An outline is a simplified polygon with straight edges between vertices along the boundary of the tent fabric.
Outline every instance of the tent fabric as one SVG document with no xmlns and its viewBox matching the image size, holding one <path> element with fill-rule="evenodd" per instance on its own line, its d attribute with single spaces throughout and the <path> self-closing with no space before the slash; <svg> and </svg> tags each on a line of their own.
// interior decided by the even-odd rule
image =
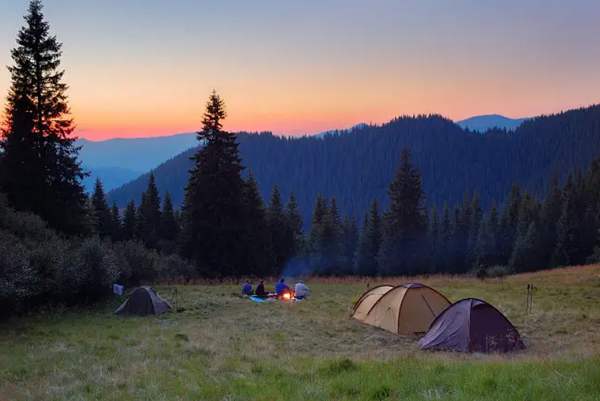
<svg viewBox="0 0 600 401">
<path fill-rule="evenodd" d="M 172 308 L 170 304 L 158 295 L 154 289 L 150 287 L 139 287 L 134 290 L 129 297 L 114 313 L 118 315 L 135 315 L 139 316 L 156 315 L 164 313 L 171 310 Z"/>
<path fill-rule="evenodd" d="M 434 289 L 420 283 L 410 283 L 394 287 L 389 285 L 377 286 L 364 293 L 355 304 L 353 315 L 355 319 L 400 335 L 412 335 L 425 332 L 438 314 L 451 304 L 446 297 Z"/>
<path fill-rule="evenodd" d="M 466 352 L 479 352 L 486 353 L 495 352 L 502 353 L 524 349 L 524 345 L 517 330 L 507 318 L 493 306 L 482 300 L 471 298 L 458 301 L 449 307 L 438 316 L 432 323 L 428 332 L 419 342 L 421 349 Z"/>
</svg>

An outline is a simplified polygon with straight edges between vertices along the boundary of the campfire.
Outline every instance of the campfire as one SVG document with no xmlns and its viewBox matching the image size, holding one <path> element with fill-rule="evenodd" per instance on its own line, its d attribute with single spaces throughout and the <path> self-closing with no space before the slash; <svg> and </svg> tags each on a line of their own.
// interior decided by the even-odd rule
<svg viewBox="0 0 600 401">
<path fill-rule="evenodd" d="M 288 291 L 284 291 L 280 296 L 280 299 L 286 301 L 292 300 L 293 299 L 295 294 L 294 293 L 292 290 L 286 290 Z"/>
</svg>

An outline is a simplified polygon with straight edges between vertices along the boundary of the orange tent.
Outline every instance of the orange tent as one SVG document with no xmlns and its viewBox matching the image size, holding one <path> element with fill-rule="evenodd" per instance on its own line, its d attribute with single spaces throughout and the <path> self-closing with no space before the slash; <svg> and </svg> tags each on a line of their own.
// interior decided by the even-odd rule
<svg viewBox="0 0 600 401">
<path fill-rule="evenodd" d="M 445 296 L 434 289 L 425 285 L 417 283 L 411 283 L 395 287 L 388 285 L 374 287 L 363 294 L 354 306 L 353 317 L 361 322 L 375 326 L 400 335 L 412 335 L 426 332 L 434 319 L 451 304 Z"/>
</svg>

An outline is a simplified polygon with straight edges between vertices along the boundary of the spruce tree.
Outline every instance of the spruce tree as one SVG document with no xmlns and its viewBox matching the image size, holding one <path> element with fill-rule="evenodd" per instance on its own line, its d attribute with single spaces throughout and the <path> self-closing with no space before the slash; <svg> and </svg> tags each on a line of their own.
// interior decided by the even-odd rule
<svg viewBox="0 0 600 401">
<path fill-rule="evenodd" d="M 541 207 L 540 216 L 540 235 L 543 249 L 546 250 L 544 258 L 544 265 L 550 265 L 551 263 L 552 251 L 556 248 L 557 234 L 557 223 L 559 220 L 562 213 L 562 195 L 557 177 L 552 179 L 550 187 Z"/>
<path fill-rule="evenodd" d="M 50 32 L 49 23 L 44 19 L 41 0 L 32 0 L 25 18 L 25 24 L 18 33 L 16 48 L 12 50 L 13 65 L 8 68 L 11 76 L 11 82 L 6 109 L 6 118 L 0 144 L 2 152 L 0 171 L 0 187 L 14 207 L 23 211 L 30 211 L 40 216 L 56 229 L 69 234 L 77 234 L 87 231 L 86 198 L 81 182 L 85 175 L 77 159 L 78 150 L 74 142 L 76 138 L 72 135 L 74 126 L 69 114 L 66 91 L 68 86 L 63 82 L 64 72 L 61 68 L 62 45 Z"/>
<path fill-rule="evenodd" d="M 470 206 L 470 216 L 468 238 L 467 243 L 466 264 L 471 267 L 474 263 L 476 258 L 476 253 L 475 249 L 477 245 L 478 238 L 479 232 L 483 218 L 483 212 L 480 203 L 479 196 L 476 192 L 472 198 Z"/>
<path fill-rule="evenodd" d="M 437 267 L 438 271 L 447 273 L 451 272 L 452 263 L 451 256 L 453 255 L 452 251 L 453 231 L 452 222 L 448 205 L 444 203 L 440 226 L 439 241 L 437 256 Z"/>
<path fill-rule="evenodd" d="M 341 259 L 341 267 L 340 274 L 349 275 L 354 272 L 355 256 L 358 243 L 358 229 L 355 217 L 348 216 L 343 219 L 342 225 L 341 252 L 342 252 Z"/>
<path fill-rule="evenodd" d="M 430 219 L 428 236 L 429 244 L 429 253 L 431 257 L 430 265 L 428 271 L 433 273 L 434 272 L 439 271 L 440 255 L 441 242 L 440 239 L 440 222 L 438 213 L 436 208 L 433 207 L 430 214 Z"/>
<path fill-rule="evenodd" d="M 302 217 L 300 213 L 295 195 L 291 193 L 286 209 L 286 216 L 288 227 L 290 228 L 292 236 L 292 256 L 299 256 L 305 249 L 303 225 Z"/>
<path fill-rule="evenodd" d="M 427 219 L 424 207 L 424 196 L 420 174 L 411 163 L 409 150 L 403 150 L 401 157 L 400 167 L 389 189 L 390 206 L 383 219 L 383 238 L 379 258 L 380 269 L 383 274 L 411 274 L 422 272 L 426 267 L 427 263 L 423 257 L 423 249 L 426 245 L 425 240 L 427 228 Z"/>
<path fill-rule="evenodd" d="M 381 221 L 378 204 L 375 199 L 372 203 L 369 211 L 365 217 L 357 249 L 355 268 L 356 274 L 364 276 L 373 276 L 379 273 L 378 262 L 378 256 L 381 244 L 382 235 L 381 232 Z"/>
<path fill-rule="evenodd" d="M 311 221 L 311 229 L 309 234 L 308 247 L 310 258 L 311 269 L 315 271 L 320 268 L 323 260 L 322 255 L 323 255 L 322 242 L 324 225 L 328 207 L 327 202 L 321 195 L 317 195 Z"/>
<path fill-rule="evenodd" d="M 452 261 L 454 273 L 463 273 L 467 272 L 473 262 L 473 231 L 479 229 L 479 225 L 474 227 L 476 214 L 477 210 L 474 206 L 473 198 L 466 193 L 463 198 L 463 204 L 456 208 L 455 216 L 455 220 L 453 236 L 453 259 Z"/>
<path fill-rule="evenodd" d="M 562 206 L 561 215 L 556 226 L 556 244 L 553 251 L 550 262 L 552 266 L 566 266 L 575 262 L 573 259 L 573 254 L 577 246 L 577 241 L 576 237 L 578 217 L 579 211 L 577 207 L 575 188 L 573 177 L 569 177 L 567 182 L 562 192 Z"/>
<path fill-rule="evenodd" d="M 516 185 L 513 185 L 507 202 L 506 203 L 500 222 L 498 241 L 498 246 L 501 264 L 508 264 L 516 237 L 519 214 L 522 195 L 520 187 Z"/>
<path fill-rule="evenodd" d="M 511 268 L 514 272 L 523 272 L 541 268 L 543 261 L 543 255 L 541 245 L 541 238 L 535 221 L 532 221 L 524 234 L 520 233 L 516 240 L 509 264 Z"/>
<path fill-rule="evenodd" d="M 111 232 L 110 236 L 113 241 L 118 241 L 122 240 L 122 225 L 120 213 L 117 205 L 114 201 L 111 210 L 111 221 L 110 226 Z"/>
<path fill-rule="evenodd" d="M 280 271 L 283 267 L 291 255 L 293 244 L 293 235 L 291 229 L 285 216 L 279 188 L 276 185 L 272 190 L 270 202 L 266 214 L 269 231 L 271 235 L 271 243 L 274 261 L 273 259 L 275 270 Z"/>
<path fill-rule="evenodd" d="M 130 201 L 127 205 L 124 213 L 123 222 L 122 238 L 125 240 L 134 240 L 137 236 L 137 212 L 134 201 Z"/>
<path fill-rule="evenodd" d="M 154 249 L 159 249 L 159 242 L 161 237 L 160 233 L 161 221 L 161 202 L 157 186 L 156 186 L 154 174 L 151 172 L 149 179 L 147 189 L 142 195 L 140 206 L 137 212 L 138 236 L 147 247 Z"/>
<path fill-rule="evenodd" d="M 159 229 L 160 245 L 160 250 L 167 254 L 173 254 L 176 250 L 176 243 L 179 233 L 179 226 L 176 217 L 170 194 L 167 192 L 164 199 L 161 213 L 160 214 L 160 225 Z"/>
<path fill-rule="evenodd" d="M 95 184 L 95 188 L 91 200 L 94 216 L 96 231 L 101 237 L 111 237 L 113 233 L 111 210 L 109 209 L 101 181 L 97 179 Z"/>
<path fill-rule="evenodd" d="M 483 220 L 480 225 L 475 251 L 475 259 L 473 265 L 473 269 L 477 270 L 488 267 L 492 265 L 491 258 L 491 254 L 493 250 L 495 240 L 493 236 L 487 221 Z"/>
<path fill-rule="evenodd" d="M 182 254 L 194 262 L 201 273 L 216 276 L 229 276 L 238 274 L 246 262 L 247 250 L 244 244 L 245 233 L 243 196 L 244 182 L 241 176 L 242 166 L 235 134 L 224 132 L 222 124 L 226 115 L 224 102 L 214 91 L 209 98 L 203 120 L 203 128 L 198 134 L 198 140 L 204 144 L 192 159 L 194 163 L 186 189 L 183 211 L 183 230 L 181 244 Z"/>
<path fill-rule="evenodd" d="M 341 221 L 337 205 L 336 199 L 332 198 L 323 219 L 321 235 L 319 248 L 321 253 L 322 263 L 318 268 L 319 273 L 328 275 L 337 274 L 342 270 L 342 230 Z"/>
<path fill-rule="evenodd" d="M 257 183 L 253 175 L 249 174 L 248 178 L 245 181 L 243 196 L 245 233 L 244 238 L 247 261 L 242 268 L 241 273 L 256 276 L 267 276 L 279 273 L 281 266 L 276 266 L 273 255 L 271 234 L 267 220 L 266 213 L 263 201 L 259 191 Z"/>
</svg>

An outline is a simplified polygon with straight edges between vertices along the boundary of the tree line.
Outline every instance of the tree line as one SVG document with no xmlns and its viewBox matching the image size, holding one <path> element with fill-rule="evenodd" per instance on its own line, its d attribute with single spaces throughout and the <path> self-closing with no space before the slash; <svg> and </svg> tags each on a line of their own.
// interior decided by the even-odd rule
<svg viewBox="0 0 600 401">
<path fill-rule="evenodd" d="M 450 207 L 446 204 L 426 211 L 420 173 L 411 165 L 409 151 L 404 151 L 401 157 L 401 165 L 389 188 L 390 206 L 382 212 L 377 200 L 373 201 L 358 233 L 356 222 L 352 217 L 339 218 L 334 199 L 329 202 L 332 207 L 323 209 L 323 199 L 318 199 L 314 207 L 312 228 L 308 237 L 310 247 L 306 249 L 310 266 L 309 271 L 324 274 L 384 275 L 445 274 L 475 274 L 481 277 L 525 272 L 554 267 L 600 262 L 600 159 L 595 160 L 585 173 L 577 172 L 569 176 L 562 187 L 556 178 L 552 181 L 545 197 L 540 200 L 515 184 L 503 204 L 484 209 L 477 194 L 465 196 L 460 204 Z"/>
<path fill-rule="evenodd" d="M 453 122 L 440 116 L 401 117 L 379 126 L 363 126 L 348 132 L 341 132 L 320 137 L 285 138 L 267 133 L 256 134 L 242 133 L 237 135 L 242 162 L 253 174 L 264 199 L 268 199 L 272 188 L 277 185 L 285 200 L 294 192 L 306 229 L 310 228 L 316 196 L 335 197 L 339 212 L 344 215 L 364 216 L 373 200 L 377 200 L 381 208 L 388 208 L 387 188 L 400 164 L 399 156 L 405 147 L 411 150 L 412 162 L 422 175 L 426 207 L 461 204 L 465 194 L 477 190 L 482 208 L 488 210 L 493 204 L 502 205 L 510 193 L 512 185 L 516 184 L 536 198 L 544 197 L 553 177 L 557 177 L 561 185 L 565 183 L 569 174 L 587 168 L 600 153 L 600 105 L 528 120 L 513 133 L 495 129 L 483 134 L 463 130 Z M 176 208 L 184 204 L 185 189 L 193 163 L 191 159 L 198 149 L 190 149 L 154 169 L 156 184 L 161 194 L 169 193 Z M 138 202 L 141 193 L 146 189 L 149 177 L 148 173 L 107 195 L 122 208 L 131 200 Z"/>
<path fill-rule="evenodd" d="M 515 184 L 507 195 L 505 203 L 484 208 L 477 193 L 465 195 L 462 202 L 451 207 L 447 203 L 427 210 L 421 175 L 412 162 L 409 150 L 405 149 L 400 156 L 400 165 L 388 190 L 389 206 L 382 210 L 378 200 L 373 200 L 368 211 L 359 223 L 353 215 L 344 215 L 339 211 L 336 199 L 317 196 L 312 212 L 310 228 L 306 233 L 294 194 L 284 207 L 278 186 L 274 186 L 268 205 L 264 204 L 253 175 L 243 176 L 234 134 L 222 132 L 219 127 L 206 127 L 199 137 L 209 145 L 197 151 L 197 168 L 193 170 L 183 213 L 175 213 L 168 193 L 162 213 L 159 209 L 158 192 L 152 175 L 137 212 L 132 201 L 127 208 L 125 221 L 135 228 L 134 218 L 155 222 L 132 237 L 142 239 L 147 246 L 169 252 L 176 251 L 195 262 L 196 274 L 213 276 L 266 275 L 280 274 L 360 275 L 469 274 L 484 276 L 530 271 L 551 267 L 582 264 L 600 260 L 600 159 L 594 161 L 587 172 L 570 174 L 562 186 L 555 177 L 541 200 Z M 223 136 L 228 141 L 229 151 L 213 147 L 209 131 L 215 136 Z M 215 110 L 223 110 L 222 100 L 214 93 L 211 98 Z M 160 246 L 152 233 L 164 233 L 167 246 Z M 219 171 L 223 168 L 233 173 L 227 180 Z M 161 229 L 167 222 L 172 229 Z M 101 210 L 108 210 L 104 201 Z"/>
</svg>

